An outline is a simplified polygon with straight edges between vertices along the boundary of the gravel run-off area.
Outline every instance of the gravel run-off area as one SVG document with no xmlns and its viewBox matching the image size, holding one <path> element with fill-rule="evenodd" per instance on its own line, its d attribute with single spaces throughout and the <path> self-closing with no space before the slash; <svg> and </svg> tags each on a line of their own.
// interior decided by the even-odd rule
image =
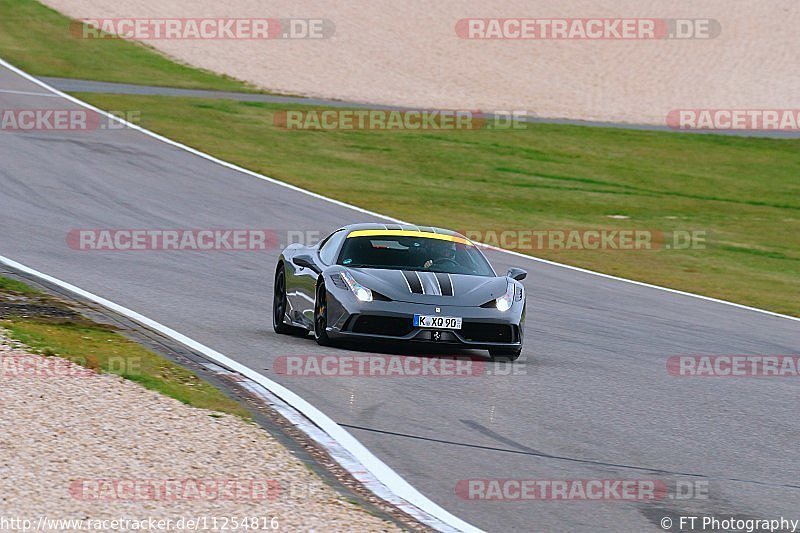
<svg viewBox="0 0 800 533">
<path fill-rule="evenodd" d="M 9 520 L 31 520 L 36 528 L 40 520 L 84 520 L 83 525 L 47 522 L 43 530 L 123 530 L 124 524 L 89 522 L 93 520 L 173 520 L 170 526 L 155 530 L 189 530 L 186 520 L 195 519 L 208 530 L 235 530 L 236 521 L 251 518 L 250 524 L 265 530 L 294 531 L 394 531 L 398 528 L 349 502 L 327 485 L 264 430 L 235 416 L 191 407 L 115 375 L 98 374 L 57 357 L 32 354 L 0 332 L 0 530 L 16 530 L 20 524 Z"/>
<path fill-rule="evenodd" d="M 144 41 L 185 63 L 232 76 L 274 91 L 379 104 L 490 111 L 519 110 L 546 117 L 664 125 L 671 109 L 794 109 L 800 78 L 795 59 L 800 56 L 800 41 L 795 34 L 800 21 L 800 4 L 795 0 L 738 3 L 727 0 L 699 0 L 691 2 L 666 2 L 662 0 L 545 0 L 456 0 L 391 2 L 387 0 L 324 2 L 316 0 L 235 0 L 223 3 L 213 0 L 42 0 L 46 4 L 74 18 L 196 18 L 211 17 L 323 19 L 336 28 L 331 38 L 248 40 L 161 39 Z M 719 34 L 707 39 L 621 39 L 576 40 L 465 39 L 456 30 L 457 21 L 470 18 L 543 19 L 711 19 Z M 158 85 L 158 80 L 140 80 L 144 84 Z"/>
</svg>

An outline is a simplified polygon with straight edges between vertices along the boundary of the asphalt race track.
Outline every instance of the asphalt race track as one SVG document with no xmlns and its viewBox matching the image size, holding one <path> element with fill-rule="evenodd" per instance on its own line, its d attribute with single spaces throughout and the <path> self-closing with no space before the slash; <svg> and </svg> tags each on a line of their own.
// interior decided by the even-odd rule
<svg viewBox="0 0 800 533">
<path fill-rule="evenodd" d="M 265 252 L 81 251 L 70 248 L 65 238 L 71 229 L 110 228 L 272 228 L 282 235 L 288 230 L 330 230 L 350 222 L 376 220 L 359 212 L 234 171 L 130 129 L 91 131 L 0 132 L 0 254 L 133 309 L 221 352 L 292 389 L 344 426 L 373 452 L 428 497 L 470 523 L 490 531 L 633 531 L 660 530 L 663 516 L 706 515 L 764 518 L 799 518 L 800 488 L 796 450 L 800 426 L 797 378 L 690 378 L 668 375 L 665 361 L 672 355 L 793 354 L 800 352 L 800 322 L 594 275 L 497 252 L 487 254 L 499 272 L 512 265 L 527 269 L 528 308 L 525 352 L 516 364 L 497 367 L 512 374 L 446 378 L 282 377 L 271 370 L 275 358 L 284 355 L 345 354 L 349 351 L 319 348 L 313 340 L 275 335 L 271 327 L 271 285 L 278 248 Z M 629 479 L 708 483 L 708 498 L 629 502 L 539 501 L 479 501 L 460 498 L 454 490 L 460 479 L 515 478 L 550 480 Z M 0 109 L 80 109 L 64 99 L 43 96 L 46 90 L 0 67 L 0 91 Z"/>
</svg>

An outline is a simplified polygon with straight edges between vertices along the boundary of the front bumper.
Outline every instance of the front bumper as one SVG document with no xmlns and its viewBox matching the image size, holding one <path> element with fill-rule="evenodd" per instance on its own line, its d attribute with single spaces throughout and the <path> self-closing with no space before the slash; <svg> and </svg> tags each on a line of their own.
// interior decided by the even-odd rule
<svg viewBox="0 0 800 533">
<path fill-rule="evenodd" d="M 332 338 L 369 341 L 385 341 L 453 345 L 476 349 L 513 348 L 522 346 L 523 334 L 524 302 L 517 302 L 513 308 L 505 312 L 490 308 L 419 304 L 393 301 L 375 301 L 364 303 L 351 299 L 342 303 L 337 300 L 329 301 L 327 334 Z M 462 328 L 458 330 L 413 327 L 413 314 L 462 317 Z"/>
</svg>

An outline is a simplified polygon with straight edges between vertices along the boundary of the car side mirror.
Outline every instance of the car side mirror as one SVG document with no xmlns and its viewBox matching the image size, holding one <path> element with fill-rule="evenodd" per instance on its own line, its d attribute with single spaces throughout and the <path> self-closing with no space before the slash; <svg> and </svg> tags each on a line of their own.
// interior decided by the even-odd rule
<svg viewBox="0 0 800 533">
<path fill-rule="evenodd" d="M 521 269 L 512 267 L 507 271 L 507 276 L 515 280 L 520 281 L 526 278 L 527 272 Z"/>
<path fill-rule="evenodd" d="M 322 272 L 317 265 L 313 261 L 311 257 L 307 255 L 300 255 L 292 258 L 292 263 L 297 266 L 303 268 L 308 268 L 317 273 L 318 274 Z"/>
</svg>

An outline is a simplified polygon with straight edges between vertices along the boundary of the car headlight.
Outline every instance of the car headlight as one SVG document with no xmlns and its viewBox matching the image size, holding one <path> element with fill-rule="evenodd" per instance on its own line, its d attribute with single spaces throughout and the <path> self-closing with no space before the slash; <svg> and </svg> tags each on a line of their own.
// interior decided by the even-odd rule
<svg viewBox="0 0 800 533">
<path fill-rule="evenodd" d="M 372 291 L 366 287 L 357 282 L 350 273 L 345 271 L 346 272 L 341 272 L 341 277 L 359 301 L 365 302 L 369 302 L 373 300 Z"/>
<path fill-rule="evenodd" d="M 507 290 L 505 294 L 495 300 L 497 309 L 504 312 L 508 310 L 512 307 L 514 299 L 514 285 L 511 283 L 507 283 Z"/>
</svg>

